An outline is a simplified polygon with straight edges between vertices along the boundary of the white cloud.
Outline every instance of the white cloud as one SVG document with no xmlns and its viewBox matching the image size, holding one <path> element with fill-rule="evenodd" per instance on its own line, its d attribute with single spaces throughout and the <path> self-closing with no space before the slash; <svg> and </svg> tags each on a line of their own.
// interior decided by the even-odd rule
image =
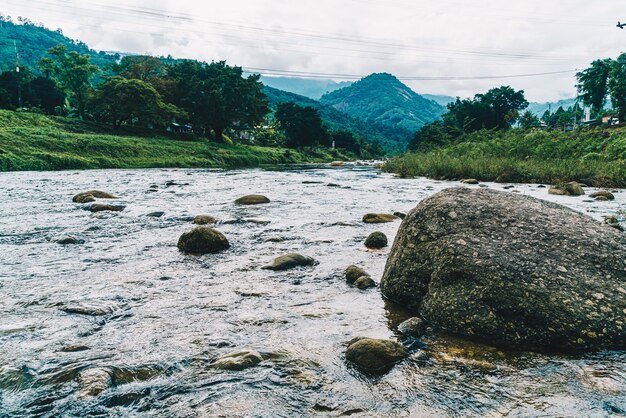
<svg viewBox="0 0 626 418">
<path fill-rule="evenodd" d="M 618 19 L 626 20 L 626 16 L 615 16 L 622 3 L 617 0 L 594 2 L 580 0 L 507 2 L 488 0 L 470 2 L 459 0 L 416 1 L 404 0 L 302 0 L 290 2 L 276 0 L 256 1 L 252 0 L 206 1 L 178 0 L 118 0 L 105 2 L 101 0 L 3 0 L 0 12 L 14 16 L 23 16 L 52 28 L 60 27 L 70 37 L 83 40 L 94 49 L 157 54 L 206 60 L 225 59 L 234 64 L 250 67 L 338 74 L 366 74 L 384 71 L 400 76 L 481 76 L 538 73 L 585 68 L 593 59 L 618 55 L 626 43 L 626 32 L 615 28 Z M 406 81 L 415 91 L 466 97 L 498 85 L 507 84 L 525 91 L 530 100 L 552 100 L 575 95 L 575 77 L 571 74 L 496 80 L 428 81 Z"/>
</svg>

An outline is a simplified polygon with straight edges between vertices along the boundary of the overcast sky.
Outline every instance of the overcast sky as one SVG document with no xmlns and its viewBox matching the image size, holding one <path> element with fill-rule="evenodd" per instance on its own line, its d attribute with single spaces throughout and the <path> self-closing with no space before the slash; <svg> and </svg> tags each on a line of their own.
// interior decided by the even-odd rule
<svg viewBox="0 0 626 418">
<path fill-rule="evenodd" d="M 616 28 L 617 20 L 626 20 L 626 8 L 623 0 L 584 1 L 580 0 L 530 0 L 511 2 L 488 0 L 282 0 L 210 0 L 206 1 L 178 0 L 1 0 L 0 13 L 15 17 L 22 16 L 53 29 L 61 28 L 67 36 L 84 41 L 91 47 L 98 50 L 144 53 L 205 60 L 224 60 L 247 68 L 355 76 L 378 72 L 388 72 L 401 77 L 477 77 L 542 73 L 584 69 L 593 59 L 616 56 L 626 49 L 626 31 Z M 575 77 L 573 72 L 521 78 L 456 80 L 406 80 L 408 85 L 418 92 L 467 97 L 499 85 L 508 85 L 525 90 L 528 99 L 534 101 L 554 100 L 575 96 Z"/>
</svg>

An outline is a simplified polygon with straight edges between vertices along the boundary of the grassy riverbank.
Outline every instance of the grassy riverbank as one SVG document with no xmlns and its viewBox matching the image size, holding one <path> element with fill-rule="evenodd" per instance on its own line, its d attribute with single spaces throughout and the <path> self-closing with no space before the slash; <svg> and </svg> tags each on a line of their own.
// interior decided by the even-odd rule
<svg viewBox="0 0 626 418">
<path fill-rule="evenodd" d="M 312 149 L 301 151 L 291 149 L 273 148 L 211 142 L 206 139 L 183 140 L 179 138 L 152 135 L 149 131 L 128 131 L 113 135 L 107 128 L 100 125 L 70 119 L 50 117 L 36 114 L 0 110 L 0 171 L 47 170 L 113 168 L 191 167 L 202 168 L 236 166 L 241 167 L 268 164 L 282 164 L 316 162 L 328 162 L 334 160 L 355 158 L 336 150 Z"/>
<path fill-rule="evenodd" d="M 505 132 L 482 131 L 463 136 L 452 144 L 403 155 L 389 161 L 385 166 L 385 170 L 405 177 L 424 176 L 433 178 L 450 179 L 474 178 L 483 181 L 518 182 L 533 182 L 555 184 L 573 180 L 600 187 L 626 187 L 626 128 L 604 130 L 598 129 L 571 132 L 510 130 Z"/>
</svg>

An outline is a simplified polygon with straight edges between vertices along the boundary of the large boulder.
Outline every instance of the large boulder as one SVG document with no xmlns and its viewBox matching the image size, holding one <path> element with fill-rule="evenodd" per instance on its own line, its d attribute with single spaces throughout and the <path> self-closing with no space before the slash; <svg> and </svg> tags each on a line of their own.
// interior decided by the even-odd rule
<svg viewBox="0 0 626 418">
<path fill-rule="evenodd" d="M 404 346 L 394 341 L 368 338 L 355 338 L 349 342 L 345 355 L 346 360 L 362 371 L 374 374 L 381 374 L 390 370 L 394 365 L 408 356 L 408 351 Z"/>
<path fill-rule="evenodd" d="M 485 189 L 458 188 L 445 190 L 423 201 L 409 213 L 401 226 L 389 256 L 381 283 L 382 292 L 388 298 L 417 312 L 435 328 L 504 347 L 537 350 L 581 350 L 626 347 L 626 235 L 587 216 L 556 204 L 525 196 Z"/>
<path fill-rule="evenodd" d="M 216 253 L 229 248 L 229 243 L 226 237 L 218 231 L 209 227 L 200 226 L 194 229 L 181 235 L 177 245 L 180 250 L 187 253 L 198 254 Z"/>
<path fill-rule="evenodd" d="M 96 198 L 109 199 L 117 199 L 118 197 L 109 193 L 101 191 L 95 190 L 84 192 L 78 194 L 73 197 L 73 202 L 78 203 L 86 203 L 95 201 Z"/>
</svg>

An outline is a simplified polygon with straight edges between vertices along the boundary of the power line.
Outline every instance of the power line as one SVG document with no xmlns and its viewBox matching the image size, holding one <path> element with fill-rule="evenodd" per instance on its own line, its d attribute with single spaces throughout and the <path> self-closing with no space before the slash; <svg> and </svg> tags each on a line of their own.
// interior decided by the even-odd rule
<svg viewBox="0 0 626 418">
<path fill-rule="evenodd" d="M 501 75 L 467 76 L 396 76 L 397 79 L 405 81 L 448 81 L 477 80 L 508 79 L 517 78 L 536 77 L 563 74 L 571 74 L 578 70 L 563 70 L 559 71 L 523 74 Z M 321 78 L 326 79 L 330 78 L 337 79 L 354 80 L 366 77 L 368 75 L 338 74 L 340 73 L 323 73 L 296 71 L 273 69 L 269 69 L 249 67 L 244 67 L 244 72 L 250 74 L 259 74 L 269 76 L 278 76 L 308 78 Z"/>
</svg>

